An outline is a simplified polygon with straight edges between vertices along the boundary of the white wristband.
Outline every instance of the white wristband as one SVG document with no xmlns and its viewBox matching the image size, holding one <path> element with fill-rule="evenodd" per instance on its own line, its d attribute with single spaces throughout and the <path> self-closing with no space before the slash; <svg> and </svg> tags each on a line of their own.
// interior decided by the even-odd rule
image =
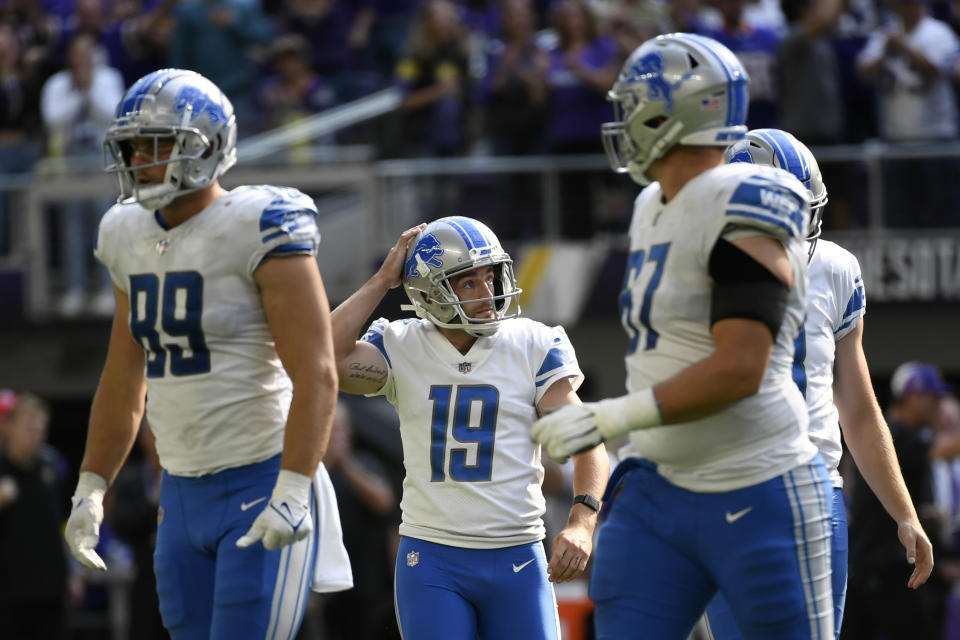
<svg viewBox="0 0 960 640">
<path fill-rule="evenodd" d="M 305 505 L 309 505 L 310 501 L 310 494 L 312 478 L 303 474 L 285 469 L 280 469 L 273 492 L 273 496 L 287 496 L 295 498 Z"/>
<path fill-rule="evenodd" d="M 103 498 L 107 487 L 105 479 L 97 473 L 85 471 L 80 473 L 74 497 L 85 498 L 95 501 L 102 504 Z"/>
<path fill-rule="evenodd" d="M 595 403 L 598 428 L 605 441 L 613 440 L 633 430 L 648 428 L 661 425 L 663 421 L 658 402 L 652 388 Z"/>
</svg>

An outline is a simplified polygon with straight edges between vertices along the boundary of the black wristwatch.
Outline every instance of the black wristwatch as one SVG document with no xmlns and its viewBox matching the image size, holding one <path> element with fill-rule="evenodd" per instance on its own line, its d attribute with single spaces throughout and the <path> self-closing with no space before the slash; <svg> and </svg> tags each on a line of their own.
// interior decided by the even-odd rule
<svg viewBox="0 0 960 640">
<path fill-rule="evenodd" d="M 573 498 L 573 504 L 583 504 L 590 508 L 596 512 L 600 512 L 601 504 L 599 500 L 588 494 L 579 494 Z"/>
</svg>

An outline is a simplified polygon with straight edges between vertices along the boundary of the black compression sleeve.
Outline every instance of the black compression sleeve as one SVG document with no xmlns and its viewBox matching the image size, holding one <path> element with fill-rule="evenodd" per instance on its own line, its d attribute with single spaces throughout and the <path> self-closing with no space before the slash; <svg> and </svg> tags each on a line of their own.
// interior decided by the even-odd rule
<svg viewBox="0 0 960 640">
<path fill-rule="evenodd" d="M 743 318 L 762 321 L 770 330 L 775 341 L 785 314 L 789 288 L 765 267 L 735 245 L 720 237 L 710 254 L 709 272 L 714 281 L 711 303 L 711 326 L 720 320 L 727 318 Z"/>
</svg>

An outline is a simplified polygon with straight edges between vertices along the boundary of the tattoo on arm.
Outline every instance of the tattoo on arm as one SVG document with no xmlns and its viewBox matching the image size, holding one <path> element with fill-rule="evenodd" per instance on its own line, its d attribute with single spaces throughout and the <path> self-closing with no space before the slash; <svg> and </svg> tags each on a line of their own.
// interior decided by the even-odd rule
<svg viewBox="0 0 960 640">
<path fill-rule="evenodd" d="M 365 366 L 358 363 L 351 363 L 348 375 L 350 378 L 368 381 L 376 383 L 382 383 L 386 380 L 387 374 L 387 370 L 370 365 Z"/>
</svg>

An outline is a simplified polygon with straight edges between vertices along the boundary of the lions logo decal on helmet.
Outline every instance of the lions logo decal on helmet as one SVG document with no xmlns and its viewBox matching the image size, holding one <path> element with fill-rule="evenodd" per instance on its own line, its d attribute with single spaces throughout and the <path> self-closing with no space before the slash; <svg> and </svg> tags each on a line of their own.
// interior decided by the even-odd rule
<svg viewBox="0 0 960 640">
<path fill-rule="evenodd" d="M 429 273 L 429 267 L 431 266 L 439 268 L 443 266 L 439 256 L 443 255 L 443 249 L 436 237 L 431 233 L 420 238 L 416 243 L 412 253 L 412 257 L 407 260 L 405 272 L 408 279 L 416 275 L 426 277 Z"/>
</svg>

